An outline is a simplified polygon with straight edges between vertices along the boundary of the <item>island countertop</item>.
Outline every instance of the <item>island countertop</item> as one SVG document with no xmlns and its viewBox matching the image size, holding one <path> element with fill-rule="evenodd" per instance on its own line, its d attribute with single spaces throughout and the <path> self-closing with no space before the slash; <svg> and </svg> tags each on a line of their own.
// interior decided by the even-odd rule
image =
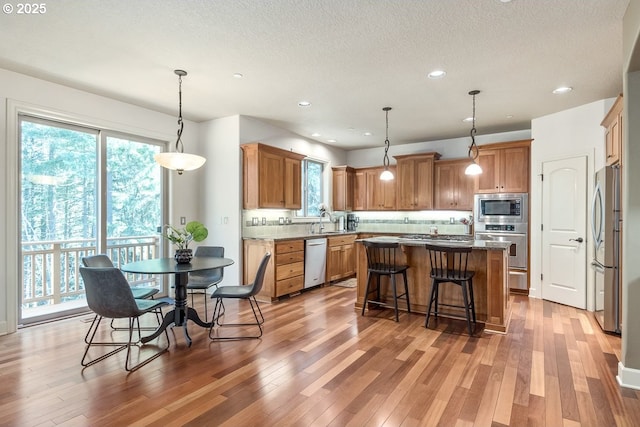
<svg viewBox="0 0 640 427">
<path fill-rule="evenodd" d="M 355 308 L 361 311 L 364 300 L 367 276 L 367 264 L 366 253 L 363 242 L 396 242 L 401 245 L 402 253 L 399 262 L 410 266 L 407 271 L 412 313 L 426 313 L 431 285 L 429 261 L 425 243 L 445 246 L 472 247 L 469 257 L 469 268 L 475 272 L 473 280 L 475 305 L 478 322 L 484 324 L 486 331 L 506 333 L 510 317 L 510 309 L 508 285 L 508 258 L 511 242 L 483 241 L 460 238 L 449 240 L 442 238 L 430 239 L 427 235 L 413 236 L 376 236 L 356 240 L 357 272 L 357 296 Z M 460 289 L 455 286 L 448 286 L 440 289 L 440 301 L 447 304 L 462 305 Z M 389 280 L 385 277 L 381 277 L 381 294 L 378 299 L 392 303 L 391 291 L 389 287 Z M 400 308 L 406 310 L 405 300 L 399 300 Z"/>
<path fill-rule="evenodd" d="M 499 241 L 477 240 L 462 238 L 441 238 L 435 237 L 431 238 L 422 236 L 418 237 L 396 236 L 377 236 L 356 240 L 356 242 L 368 241 L 373 242 L 396 242 L 404 246 L 423 246 L 426 244 L 459 247 L 471 247 L 474 249 L 487 250 L 491 249 L 506 250 L 510 248 L 512 243 L 508 241 Z"/>
</svg>

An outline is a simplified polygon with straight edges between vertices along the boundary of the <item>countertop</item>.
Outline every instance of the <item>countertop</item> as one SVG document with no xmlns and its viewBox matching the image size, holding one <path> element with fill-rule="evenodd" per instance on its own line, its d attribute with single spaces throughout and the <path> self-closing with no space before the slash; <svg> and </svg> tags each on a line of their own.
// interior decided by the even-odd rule
<svg viewBox="0 0 640 427">
<path fill-rule="evenodd" d="M 272 237 L 265 236 L 263 237 L 243 237 L 243 240 L 263 240 L 276 241 L 299 240 L 305 240 L 319 238 L 324 238 L 340 236 L 351 235 L 356 235 L 360 232 L 354 231 L 330 231 L 332 232 L 314 233 L 310 233 L 295 235 Z"/>
<path fill-rule="evenodd" d="M 425 236 L 417 236 L 413 237 L 401 236 L 379 236 L 356 240 L 356 242 L 368 241 L 371 242 L 396 242 L 406 246 L 422 246 L 426 244 L 430 244 L 442 246 L 465 247 L 472 247 L 473 249 L 488 250 L 493 249 L 508 250 L 512 243 L 508 241 L 496 241 L 476 240 L 460 238 L 458 239 L 455 238 L 451 239 L 446 237 L 432 238 Z"/>
</svg>

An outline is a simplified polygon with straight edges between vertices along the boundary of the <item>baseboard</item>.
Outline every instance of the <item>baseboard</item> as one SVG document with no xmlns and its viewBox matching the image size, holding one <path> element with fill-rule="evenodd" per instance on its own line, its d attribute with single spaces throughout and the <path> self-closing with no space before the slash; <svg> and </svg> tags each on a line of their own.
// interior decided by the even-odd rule
<svg viewBox="0 0 640 427">
<path fill-rule="evenodd" d="M 0 321 L 0 336 L 3 335 L 7 335 L 8 333 L 8 325 L 6 321 Z"/>
<path fill-rule="evenodd" d="M 617 381 L 620 386 L 637 390 L 640 390 L 640 370 L 638 369 L 624 367 L 623 363 L 619 361 L 618 368 L 618 374 L 616 377 Z"/>
</svg>

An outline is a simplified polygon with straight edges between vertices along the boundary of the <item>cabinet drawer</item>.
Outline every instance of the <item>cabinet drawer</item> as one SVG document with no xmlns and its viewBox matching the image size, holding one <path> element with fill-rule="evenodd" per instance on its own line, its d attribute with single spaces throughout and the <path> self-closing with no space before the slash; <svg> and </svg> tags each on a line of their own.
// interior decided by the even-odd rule
<svg viewBox="0 0 640 427">
<path fill-rule="evenodd" d="M 329 247 L 336 246 L 347 245 L 351 244 L 355 242 L 356 235 L 347 235 L 349 236 L 329 237 L 328 240 L 328 245 Z"/>
<path fill-rule="evenodd" d="M 304 262 L 298 262 L 289 264 L 276 266 L 276 280 L 279 281 L 283 279 L 286 279 L 297 276 L 302 276 L 304 272 Z"/>
<path fill-rule="evenodd" d="M 283 280 L 279 280 L 276 284 L 276 297 L 286 295 L 303 289 L 303 276 L 298 276 L 300 277 L 295 277 L 288 279 Z"/>
<path fill-rule="evenodd" d="M 304 261 L 304 251 L 298 251 L 296 252 L 292 252 L 281 254 L 276 254 L 276 265 L 283 265 L 290 264 L 296 262 L 300 262 Z"/>
<path fill-rule="evenodd" d="M 298 251 L 304 251 L 304 240 L 294 240 L 281 242 L 276 243 L 276 254 L 281 254 Z"/>
</svg>

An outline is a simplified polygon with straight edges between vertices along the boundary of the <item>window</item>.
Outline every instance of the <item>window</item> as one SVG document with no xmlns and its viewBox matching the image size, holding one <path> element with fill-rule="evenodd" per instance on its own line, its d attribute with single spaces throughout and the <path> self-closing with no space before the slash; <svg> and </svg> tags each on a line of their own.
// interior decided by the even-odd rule
<svg viewBox="0 0 640 427">
<path fill-rule="evenodd" d="M 305 217 L 312 216 L 320 216 L 320 204 L 324 202 L 323 195 L 323 179 L 324 163 L 312 160 L 304 159 L 302 163 L 302 208 L 297 212 L 297 216 Z"/>
</svg>

